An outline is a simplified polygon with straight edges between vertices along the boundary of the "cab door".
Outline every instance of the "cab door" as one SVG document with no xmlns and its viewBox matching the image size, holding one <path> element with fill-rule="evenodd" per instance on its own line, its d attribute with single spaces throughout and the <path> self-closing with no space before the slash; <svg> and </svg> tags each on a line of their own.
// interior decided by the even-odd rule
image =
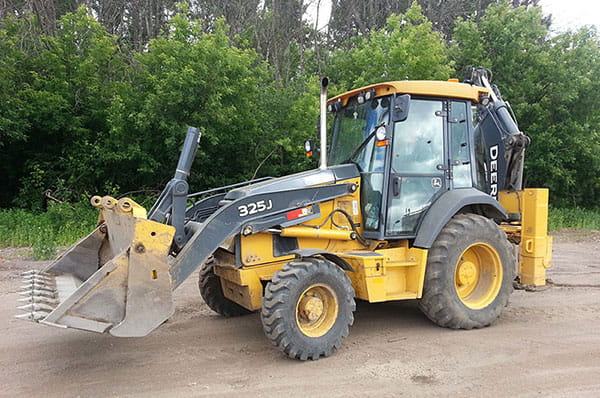
<svg viewBox="0 0 600 398">
<path fill-rule="evenodd" d="M 396 122 L 393 128 L 393 134 L 388 191 L 386 226 L 386 237 L 406 237 L 415 236 L 419 221 L 436 197 L 449 188 L 450 184 L 450 162 L 447 143 L 448 139 L 447 116 L 447 101 L 438 99 L 418 99 L 412 98 L 410 104 L 410 109 L 407 119 L 401 122 Z"/>
<path fill-rule="evenodd" d="M 474 156 L 472 143 L 470 105 L 466 101 L 454 100 L 448 101 L 448 114 L 449 168 L 450 189 L 473 187 L 473 179 L 472 160 Z"/>
</svg>

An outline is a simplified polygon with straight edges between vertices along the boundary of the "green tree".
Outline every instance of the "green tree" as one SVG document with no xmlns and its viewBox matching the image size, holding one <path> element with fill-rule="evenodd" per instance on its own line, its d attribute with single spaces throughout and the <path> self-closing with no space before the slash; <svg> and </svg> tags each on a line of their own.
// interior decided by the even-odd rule
<svg viewBox="0 0 600 398">
<path fill-rule="evenodd" d="M 96 141 L 107 129 L 107 110 L 112 100 L 113 93 L 125 73 L 125 63 L 114 38 L 106 33 L 103 27 L 81 7 L 74 13 L 66 14 L 60 21 L 55 34 L 30 34 L 30 20 L 24 19 L 5 25 L 0 32 L 2 46 L 10 47 L 17 43 L 11 51 L 4 52 L 0 55 L 1 63 L 14 66 L 6 69 L 3 73 L 12 73 L 2 93 L 2 102 L 15 110 L 4 114 L 10 122 L 3 122 L 15 140 L 7 140 L 2 169 L 11 170 L 6 175 L 6 193 L 3 201 L 14 195 L 17 188 L 21 193 L 19 203 L 32 206 L 38 204 L 43 189 L 69 186 L 77 191 L 88 186 L 95 179 L 92 158 Z"/>
<path fill-rule="evenodd" d="M 505 3 L 487 9 L 485 16 L 478 23 L 468 20 L 459 22 L 454 33 L 453 57 L 459 70 L 468 65 L 481 65 L 491 68 L 502 93 L 512 105 L 522 130 L 533 139 L 527 155 L 525 172 L 528 186 L 545 186 L 551 189 L 552 203 L 566 205 L 593 205 L 594 199 L 600 197 L 600 120 L 596 111 L 600 103 L 600 93 L 598 89 L 600 74 L 600 54 L 599 39 L 596 30 L 587 28 L 550 37 L 546 22 L 539 7 L 522 7 L 512 8 Z"/>
<path fill-rule="evenodd" d="M 283 162 L 290 148 L 289 132 L 297 133 L 299 128 L 293 121 L 288 123 L 283 107 L 290 104 L 283 89 L 274 84 L 272 71 L 254 50 L 235 48 L 229 40 L 226 26 L 219 21 L 211 33 L 203 33 L 200 21 L 187 19 L 184 10 L 171 20 L 169 34 L 150 41 L 148 51 L 136 54 L 136 76 L 128 90 L 116 97 L 110 112 L 110 132 L 101 146 L 103 153 L 98 154 L 110 169 L 135 170 L 135 185 L 159 187 L 171 176 L 187 124 L 201 127 L 203 134 L 192 177 L 192 185 L 197 188 L 214 187 L 250 178 L 264 157 L 273 151 L 270 160 Z M 278 168 L 265 168 L 262 172 L 289 170 L 294 168 L 290 163 Z"/>
<path fill-rule="evenodd" d="M 329 61 L 328 72 L 333 82 L 337 83 L 337 88 L 343 90 L 383 81 L 411 79 L 446 79 L 450 77 L 453 71 L 452 64 L 449 59 L 447 47 L 440 33 L 434 31 L 432 24 L 423 14 L 419 4 L 415 1 L 405 14 L 393 15 L 389 17 L 384 28 L 374 31 L 370 35 L 358 38 L 350 50 L 337 50 L 333 52 Z"/>
</svg>

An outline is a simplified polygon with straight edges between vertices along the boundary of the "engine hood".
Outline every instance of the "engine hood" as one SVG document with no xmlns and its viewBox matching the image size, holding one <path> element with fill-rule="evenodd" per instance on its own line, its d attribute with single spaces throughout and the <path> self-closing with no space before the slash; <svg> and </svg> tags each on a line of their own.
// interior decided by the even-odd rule
<svg viewBox="0 0 600 398">
<path fill-rule="evenodd" d="M 346 179 L 359 177 L 359 172 L 357 168 L 354 164 L 342 164 L 344 165 L 331 166 L 325 170 L 317 169 L 311 170 L 269 180 L 254 184 L 234 189 L 228 192 L 224 199 L 227 200 L 235 200 L 250 195 L 261 194 L 303 188 L 318 185 L 333 184 Z"/>
</svg>

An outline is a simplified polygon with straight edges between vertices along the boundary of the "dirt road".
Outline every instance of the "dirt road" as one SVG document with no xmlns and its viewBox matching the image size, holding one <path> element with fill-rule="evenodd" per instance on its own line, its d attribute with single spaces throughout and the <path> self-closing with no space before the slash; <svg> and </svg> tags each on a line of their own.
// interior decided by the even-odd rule
<svg viewBox="0 0 600 398">
<path fill-rule="evenodd" d="M 353 328 L 342 349 L 328 359 L 304 363 L 288 359 L 273 348 L 263 336 L 259 317 L 255 315 L 234 319 L 223 319 L 212 313 L 200 299 L 193 277 L 176 292 L 177 313 L 166 323 L 146 338 L 123 339 L 72 330 L 60 330 L 14 319 L 20 271 L 44 264 L 11 259 L 12 251 L 0 251 L 0 396 L 237 396 L 270 396 L 385 397 L 434 395 L 443 396 L 600 396 L 600 234 L 590 235 L 562 234 L 555 238 L 554 263 L 550 276 L 557 285 L 543 292 L 515 292 L 508 307 L 494 326 L 476 331 L 451 331 L 434 326 L 419 311 L 415 303 L 359 304 Z"/>
</svg>

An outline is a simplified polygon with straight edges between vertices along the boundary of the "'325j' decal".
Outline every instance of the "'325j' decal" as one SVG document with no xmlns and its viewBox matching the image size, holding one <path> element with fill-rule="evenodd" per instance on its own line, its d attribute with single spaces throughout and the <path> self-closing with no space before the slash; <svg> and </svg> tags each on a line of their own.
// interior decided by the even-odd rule
<svg viewBox="0 0 600 398">
<path fill-rule="evenodd" d="M 238 206 L 239 216 L 242 217 L 255 214 L 269 210 L 273 207 L 272 201 L 270 200 L 263 200 Z"/>
</svg>

